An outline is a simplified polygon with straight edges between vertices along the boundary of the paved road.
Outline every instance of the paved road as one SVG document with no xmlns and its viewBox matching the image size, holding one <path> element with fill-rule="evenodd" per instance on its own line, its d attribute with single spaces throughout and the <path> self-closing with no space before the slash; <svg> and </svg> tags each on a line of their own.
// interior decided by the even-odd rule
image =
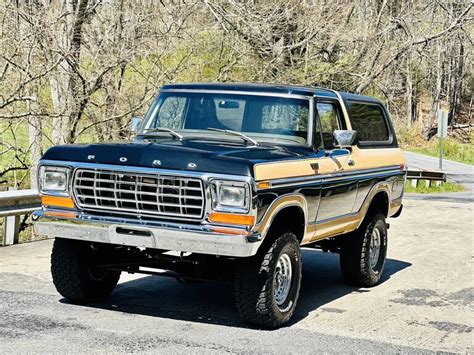
<svg viewBox="0 0 474 355">
<path fill-rule="evenodd" d="M 233 305 L 231 285 L 209 283 L 195 284 L 179 284 L 172 279 L 123 275 L 120 284 L 107 302 L 83 306 L 69 304 L 54 291 L 49 272 L 49 259 L 51 240 L 0 248 L 0 353 L 36 352 L 88 352 L 235 353 L 297 353 L 301 354 L 321 352 L 382 353 L 428 353 L 435 351 L 473 352 L 473 295 L 474 285 L 472 276 L 473 210 L 472 204 L 453 202 L 407 200 L 404 212 L 400 218 L 391 220 L 389 257 L 384 282 L 371 290 L 344 286 L 339 272 L 337 256 L 312 250 L 303 250 L 304 266 L 302 292 L 295 319 L 291 326 L 275 331 L 264 331 L 246 327 L 239 319 Z"/>
<path fill-rule="evenodd" d="M 468 188 L 470 192 L 474 192 L 474 166 L 472 165 L 460 163 L 443 159 L 443 170 L 448 174 L 448 180 L 462 184 Z M 429 156 L 405 151 L 405 154 L 407 161 L 408 168 L 412 169 L 439 170 L 439 159 Z"/>
</svg>

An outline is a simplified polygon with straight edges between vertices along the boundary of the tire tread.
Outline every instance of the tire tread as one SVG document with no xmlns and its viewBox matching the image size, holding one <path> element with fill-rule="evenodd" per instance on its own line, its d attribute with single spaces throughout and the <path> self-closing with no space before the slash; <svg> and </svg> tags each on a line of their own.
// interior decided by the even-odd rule
<svg viewBox="0 0 474 355">
<path fill-rule="evenodd" d="M 273 264 L 280 251 L 287 245 L 296 246 L 298 251 L 299 263 L 299 277 L 301 274 L 301 258 L 299 254 L 299 244 L 294 234 L 290 232 L 285 232 L 273 242 L 263 256 L 258 254 L 250 260 L 245 260 L 240 266 L 236 274 L 235 285 L 235 295 L 236 305 L 239 313 L 247 322 L 269 328 L 276 328 L 286 323 L 291 317 L 294 311 L 299 292 L 301 277 L 299 279 L 296 286 L 298 290 L 294 304 L 288 312 L 284 314 L 275 314 L 273 302 L 272 286 L 273 278 L 265 277 L 272 273 Z"/>
<path fill-rule="evenodd" d="M 370 238 L 372 231 L 376 223 L 380 220 L 385 221 L 385 215 L 379 210 L 371 210 L 368 214 L 359 229 L 344 237 L 345 239 L 340 252 L 340 265 L 342 274 L 344 279 L 347 283 L 359 286 L 368 287 L 375 286 L 379 282 L 383 269 L 383 264 L 380 272 L 376 275 L 372 272 L 369 265 L 367 265 L 368 259 L 367 253 L 369 248 Z M 381 252 L 386 253 L 386 240 L 384 248 Z M 386 228 L 385 235 L 381 237 L 386 238 Z"/>
<path fill-rule="evenodd" d="M 90 277 L 88 270 L 88 255 L 86 247 L 84 243 L 58 238 L 56 238 L 54 242 L 51 259 L 51 271 L 54 285 L 59 293 L 67 299 L 73 302 L 80 303 L 101 300 L 110 294 L 118 283 L 120 276 L 120 272 L 116 271 L 108 271 L 104 280 L 100 281 L 94 280 Z"/>
</svg>

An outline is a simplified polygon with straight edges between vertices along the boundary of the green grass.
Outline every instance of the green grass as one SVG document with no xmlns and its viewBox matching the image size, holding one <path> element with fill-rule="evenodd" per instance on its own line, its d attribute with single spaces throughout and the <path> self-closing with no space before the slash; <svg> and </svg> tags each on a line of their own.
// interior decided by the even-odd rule
<svg viewBox="0 0 474 355">
<path fill-rule="evenodd" d="M 424 194 L 437 193 L 460 192 L 465 191 L 464 186 L 455 183 L 447 182 L 443 183 L 439 186 L 435 186 L 434 182 L 431 186 L 427 187 L 425 181 L 419 181 L 417 188 L 411 186 L 411 182 L 412 181 L 408 180 L 405 186 L 405 193 L 420 193 Z"/>
<path fill-rule="evenodd" d="M 463 163 L 474 165 L 474 140 L 471 136 L 471 143 L 462 143 L 452 138 L 448 138 L 444 140 L 443 149 L 443 158 Z M 404 149 L 410 151 L 435 157 L 439 157 L 439 143 L 437 138 L 435 138 L 428 142 L 427 142 L 420 146 L 409 146 Z"/>
<path fill-rule="evenodd" d="M 12 166 L 21 166 L 20 161 L 24 161 L 29 165 L 29 159 L 28 154 L 25 154 L 28 148 L 28 130 L 27 125 L 21 123 L 13 126 L 13 129 L 9 129 L 7 123 L 0 122 L 0 143 L 3 143 L 7 145 L 0 145 L 0 172 Z M 19 184 L 23 187 L 29 184 L 28 178 L 29 170 L 18 170 L 16 171 L 12 171 L 0 177 L 0 182 L 7 181 L 8 186 Z M 15 151 L 15 149 L 9 149 L 10 145 L 17 148 L 21 148 L 23 151 Z M 0 188 L 6 185 L 0 183 Z"/>
<path fill-rule="evenodd" d="M 30 159 L 28 150 L 29 146 L 28 129 L 27 122 L 21 121 L 10 126 L 5 122 L 0 122 L 0 144 L 0 160 L 0 173 L 8 168 L 21 166 L 21 162 L 25 162 L 28 167 L 30 164 Z M 29 178 L 29 169 L 25 170 L 21 170 L 11 171 L 0 177 L 0 191 L 13 186 L 21 188 L 28 188 L 30 183 Z M 97 138 L 92 129 L 82 134 L 75 143 L 83 143 L 98 142 Z M 43 153 L 53 144 L 49 140 L 51 129 L 50 124 L 49 126 L 45 120 L 44 128 L 43 145 Z M 7 149 L 10 145 L 18 149 Z"/>
</svg>

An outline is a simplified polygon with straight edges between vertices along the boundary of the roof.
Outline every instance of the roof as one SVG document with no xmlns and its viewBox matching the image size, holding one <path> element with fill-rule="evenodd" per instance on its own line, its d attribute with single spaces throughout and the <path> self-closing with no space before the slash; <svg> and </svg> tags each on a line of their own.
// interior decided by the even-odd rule
<svg viewBox="0 0 474 355">
<path fill-rule="evenodd" d="M 331 98 L 337 98 L 338 93 L 345 100 L 361 100 L 369 102 L 380 102 L 376 99 L 371 97 L 344 92 L 338 92 L 334 90 L 323 88 L 307 86 L 288 85 L 282 84 L 254 83 L 215 82 L 213 83 L 184 83 L 168 84 L 161 87 L 162 90 L 168 89 L 181 90 L 221 90 L 232 91 L 263 92 L 295 95 L 312 96 L 316 95 Z"/>
</svg>

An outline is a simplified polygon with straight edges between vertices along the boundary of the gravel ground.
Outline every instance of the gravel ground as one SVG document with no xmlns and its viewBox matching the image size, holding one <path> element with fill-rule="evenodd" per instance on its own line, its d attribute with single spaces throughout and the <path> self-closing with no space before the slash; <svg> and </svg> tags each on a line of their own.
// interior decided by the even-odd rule
<svg viewBox="0 0 474 355">
<path fill-rule="evenodd" d="M 319 352 L 370 353 L 430 353 L 436 351 L 473 353 L 473 270 L 472 263 L 474 215 L 472 202 L 454 198 L 443 200 L 414 199 L 408 196 L 402 217 L 390 221 L 389 253 L 383 283 L 371 289 L 349 287 L 343 284 L 339 269 L 337 256 L 309 249 L 303 251 L 304 272 L 301 296 L 294 322 L 288 327 L 273 331 L 264 331 L 250 328 L 241 322 L 234 308 L 231 285 L 213 283 L 181 284 L 172 279 L 123 275 L 120 284 L 107 302 L 85 306 L 69 304 L 56 293 L 49 272 L 49 257 L 52 241 L 42 241 L 13 246 L 0 249 L 0 353 L 41 352 L 65 352 L 88 353 L 92 352 L 125 353 L 135 352 L 166 353 L 311 353 Z"/>
</svg>

